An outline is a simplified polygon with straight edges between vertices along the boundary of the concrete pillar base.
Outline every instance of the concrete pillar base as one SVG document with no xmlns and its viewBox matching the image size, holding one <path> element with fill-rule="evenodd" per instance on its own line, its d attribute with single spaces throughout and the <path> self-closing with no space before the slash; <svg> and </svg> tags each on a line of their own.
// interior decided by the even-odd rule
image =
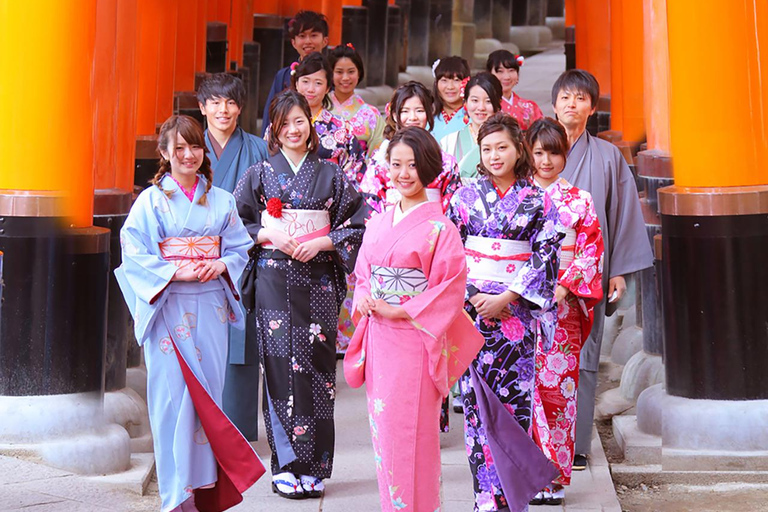
<svg viewBox="0 0 768 512">
<path fill-rule="evenodd" d="M 143 402 L 146 403 L 147 399 L 147 369 L 143 366 L 134 367 L 128 368 L 126 372 L 126 387 L 131 389 L 136 392 Z"/>
<path fill-rule="evenodd" d="M 605 318 L 603 334 L 601 345 L 601 356 L 611 357 L 610 356 L 612 348 L 619 333 L 622 322 L 622 316 L 617 313 L 611 316 Z"/>
<path fill-rule="evenodd" d="M 509 40 L 519 47 L 520 51 L 523 55 L 527 55 L 541 51 L 542 47 L 552 41 L 553 37 L 550 28 L 543 26 L 511 26 Z"/>
<path fill-rule="evenodd" d="M 104 415 L 107 421 L 121 426 L 129 433 L 132 453 L 145 453 L 153 451 L 152 439 L 146 402 L 132 388 L 124 388 L 116 391 L 105 393 L 104 398 Z"/>
<path fill-rule="evenodd" d="M 597 397 L 595 411 L 595 419 L 600 421 L 615 418 L 628 411 L 634 406 L 634 402 L 628 400 L 622 396 L 619 388 L 614 388 L 606 391 Z"/>
<path fill-rule="evenodd" d="M 475 50 L 476 38 L 476 25 L 472 23 L 458 22 L 452 23 L 451 46 L 451 55 L 458 55 L 465 59 L 471 63 L 473 60 Z"/>
<path fill-rule="evenodd" d="M 637 418 L 638 433 L 654 434 L 661 439 L 661 465 L 663 471 L 768 472 L 768 431 L 765 427 L 768 423 L 768 400 L 716 400 L 692 399 L 668 395 L 660 384 L 647 389 L 638 399 Z"/>
<path fill-rule="evenodd" d="M 109 474 L 125 471 L 130 467 L 130 439 L 126 430 L 108 421 L 104 414 L 100 393 L 76 393 L 74 394 L 19 397 L 6 396 L 0 397 L 0 416 L 3 420 L 0 424 L 0 454 L 41 459 L 44 464 L 85 475 Z"/>
<path fill-rule="evenodd" d="M 546 26 L 550 29 L 553 39 L 558 40 L 565 40 L 565 17 L 546 17 Z"/>
<path fill-rule="evenodd" d="M 632 356 L 642 350 L 643 346 L 643 336 L 642 329 L 636 325 L 631 325 L 628 327 L 623 327 L 616 339 L 611 350 L 611 359 L 614 363 L 625 366 Z M 627 320 L 625 316 L 625 325 Z"/>
<path fill-rule="evenodd" d="M 622 373 L 620 388 L 621 395 L 627 400 L 631 402 L 635 402 L 643 391 L 651 386 L 664 382 L 664 367 L 661 355 L 651 354 L 641 350 L 633 355 L 627 362 Z"/>
</svg>

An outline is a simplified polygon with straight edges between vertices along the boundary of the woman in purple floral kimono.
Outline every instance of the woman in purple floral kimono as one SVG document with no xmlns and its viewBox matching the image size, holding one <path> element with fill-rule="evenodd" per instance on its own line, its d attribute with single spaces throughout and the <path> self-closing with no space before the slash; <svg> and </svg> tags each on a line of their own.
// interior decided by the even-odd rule
<svg viewBox="0 0 768 512">
<path fill-rule="evenodd" d="M 475 316 L 475 324 L 485 339 L 485 344 L 460 383 L 465 415 L 465 441 L 474 483 L 475 511 L 492 511 L 513 509 L 510 493 L 494 459 L 500 458 L 501 453 L 491 453 L 495 442 L 504 442 L 483 420 L 485 412 L 481 403 L 489 396 L 480 396 L 483 391 L 499 404 L 498 410 L 506 409 L 523 429 L 530 434 L 532 393 L 535 381 L 535 349 L 537 334 L 549 335 L 553 332 L 555 316 L 547 311 L 551 304 L 557 280 L 560 244 L 563 234 L 558 228 L 556 209 L 542 191 L 530 182 L 531 160 L 518 124 L 508 114 L 498 113 L 485 122 L 477 136 L 481 154 L 480 177 L 476 183 L 459 189 L 452 199 L 447 216 L 456 223 L 465 244 L 468 272 L 467 294 L 469 311 Z"/>
</svg>

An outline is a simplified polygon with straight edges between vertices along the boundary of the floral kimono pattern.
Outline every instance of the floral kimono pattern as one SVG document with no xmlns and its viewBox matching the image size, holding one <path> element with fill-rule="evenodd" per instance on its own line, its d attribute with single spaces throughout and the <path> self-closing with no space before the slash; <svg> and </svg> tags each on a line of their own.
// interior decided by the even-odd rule
<svg viewBox="0 0 768 512">
<path fill-rule="evenodd" d="M 513 283 L 509 284 L 499 281 L 474 279 L 470 267 L 467 285 L 468 298 L 478 293 L 497 294 L 510 290 L 519 294 L 520 299 L 508 305 L 513 315 L 504 321 L 476 316 L 475 325 L 486 341 L 472 364 L 498 399 L 523 428 L 530 433 L 532 414 L 532 398 L 535 381 L 535 348 L 537 335 L 554 332 L 554 314 L 548 311 L 554 295 L 559 261 L 560 241 L 564 236 L 558 225 L 556 208 L 541 190 L 526 180 L 517 180 L 501 198 L 488 177 L 481 177 L 476 183 L 460 188 L 453 197 L 448 216 L 456 224 L 465 243 L 469 235 L 502 240 L 526 241 L 530 243 L 531 255 L 522 265 Z M 473 380 L 467 372 L 460 381 L 465 420 L 465 438 L 468 457 L 474 483 L 475 511 L 494 511 L 507 506 L 479 410 Z M 468 267 L 473 263 L 468 257 Z M 468 303 L 467 309 L 475 311 Z"/>
<path fill-rule="evenodd" d="M 563 260 L 559 274 L 558 284 L 567 288 L 570 292 L 558 309 L 558 320 L 553 343 L 549 350 L 545 350 L 540 339 L 536 358 L 536 384 L 534 396 L 534 438 L 548 457 L 557 467 L 561 474 L 554 482 L 565 486 L 570 483 L 574 449 L 574 441 L 577 407 L 577 392 L 581 346 L 588 336 L 592 327 L 593 308 L 603 297 L 602 281 L 603 239 L 593 202 L 590 194 L 573 186 L 562 177 L 547 189 L 546 193 L 551 199 L 557 209 L 560 222 L 564 228 L 572 233 L 573 245 L 567 245 L 570 239 L 563 243 Z M 566 253 L 573 254 L 572 262 L 566 263 Z"/>
<path fill-rule="evenodd" d="M 478 175 L 477 167 L 481 159 L 479 148 L 476 138 L 472 135 L 471 125 L 467 125 L 460 130 L 449 134 L 440 141 L 440 145 L 443 151 L 453 156 L 457 161 L 460 175 L 466 184 L 468 179 L 475 179 Z"/>
<path fill-rule="evenodd" d="M 283 209 L 327 210 L 330 221 L 330 237 L 336 250 L 329 252 L 320 252 L 310 262 L 302 263 L 276 249 L 256 248 L 256 298 L 255 309 L 260 356 L 265 378 L 265 395 L 264 414 L 269 443 L 272 450 L 272 474 L 286 471 L 323 478 L 331 477 L 334 451 L 334 412 L 336 373 L 335 342 L 339 308 L 346 292 L 345 274 L 351 271 L 361 242 L 367 210 L 364 202 L 337 166 L 310 153 L 295 175 L 283 154 L 279 153 L 250 168 L 235 190 L 239 214 L 252 237 L 256 239 L 262 226 L 262 218 L 268 202 L 280 201 Z"/>
<path fill-rule="evenodd" d="M 382 142 L 385 122 L 377 108 L 365 102 L 360 95 L 354 94 L 343 103 L 338 100 L 333 90 L 329 95 L 333 105 L 331 112 L 346 121 L 352 133 L 358 140 L 367 157 L 372 155 Z"/>
<path fill-rule="evenodd" d="M 526 130 L 537 120 L 544 117 L 542 112 L 538 105 L 533 101 L 524 99 L 512 92 L 511 100 L 502 97 L 501 105 L 503 111 L 513 117 L 518 123 L 523 130 Z"/>
</svg>

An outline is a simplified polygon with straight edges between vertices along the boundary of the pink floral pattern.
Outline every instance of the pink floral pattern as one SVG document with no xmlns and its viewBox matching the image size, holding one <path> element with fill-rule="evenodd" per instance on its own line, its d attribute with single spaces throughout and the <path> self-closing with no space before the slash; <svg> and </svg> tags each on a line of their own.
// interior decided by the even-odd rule
<svg viewBox="0 0 768 512">
<path fill-rule="evenodd" d="M 543 117 L 543 113 L 537 104 L 533 101 L 524 99 L 517 95 L 513 91 L 511 101 L 503 97 L 501 104 L 503 111 L 515 118 L 522 129 L 526 130 L 537 120 Z"/>
</svg>

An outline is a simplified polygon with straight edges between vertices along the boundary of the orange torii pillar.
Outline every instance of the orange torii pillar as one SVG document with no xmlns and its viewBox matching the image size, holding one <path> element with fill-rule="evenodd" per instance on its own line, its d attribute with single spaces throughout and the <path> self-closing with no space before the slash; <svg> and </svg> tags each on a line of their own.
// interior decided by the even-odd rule
<svg viewBox="0 0 768 512">
<path fill-rule="evenodd" d="M 566 70 L 568 70 L 576 68 L 576 19 L 577 0 L 565 0 L 565 44 L 566 66 Z"/>
<path fill-rule="evenodd" d="M 695 23 L 691 23 L 691 8 L 686 2 L 668 2 L 671 154 L 674 160 L 675 185 L 659 191 L 663 233 L 662 279 L 665 346 L 666 389 L 657 391 L 661 412 L 662 467 L 678 470 L 737 471 L 761 470 L 768 466 L 768 371 L 768 267 L 765 263 L 765 251 L 768 246 L 768 116 L 768 54 L 762 46 L 768 37 L 768 13 L 763 2 L 744 2 L 737 8 L 724 9 L 720 0 L 700 0 L 695 6 Z M 718 71 L 717 96 L 728 101 L 727 119 L 716 119 L 707 105 L 712 103 L 712 89 L 701 85 L 711 80 L 713 65 Z M 717 35 L 717 44 L 712 44 L 712 34 Z"/>
<path fill-rule="evenodd" d="M 137 44 L 136 63 L 137 77 L 136 132 L 134 187 L 138 190 L 145 188 L 158 169 L 157 136 L 158 75 L 163 61 L 160 52 L 160 34 L 163 29 L 160 23 L 162 17 L 160 3 L 153 0 L 138 0 L 137 11 Z M 165 73 L 170 72 L 164 67 Z"/>
<path fill-rule="evenodd" d="M 162 29 L 160 33 L 158 50 L 160 58 L 157 79 L 157 97 L 156 122 L 158 126 L 173 114 L 174 94 L 175 88 L 174 84 L 177 47 L 177 18 L 180 4 L 185 3 L 178 0 L 162 0 L 160 4 L 160 22 Z"/>
<path fill-rule="evenodd" d="M 0 444 L 24 444 L 47 464 L 78 473 L 103 474 L 126 470 L 130 463 L 130 442 L 125 430 L 104 421 L 102 409 L 109 258 L 109 230 L 93 226 L 94 99 L 92 88 L 97 0 L 82 0 L 76 10 L 60 0 L 32 0 L 4 3 L 0 20 L 0 60 L 3 72 L 0 78 L 0 102 L 23 107 L 8 109 L 5 123 L 0 124 L 0 146 L 4 155 L 4 169 L 0 174 L 0 252 L 4 252 L 3 301 L 0 323 Z M 41 157 L 42 152 L 54 156 L 52 161 Z"/>
<path fill-rule="evenodd" d="M 208 73 L 219 73 L 227 71 L 227 49 L 229 33 L 229 28 L 231 8 L 231 0 L 208 0 L 207 9 L 206 58 L 206 67 L 205 71 Z"/>
<path fill-rule="evenodd" d="M 196 59 L 197 39 L 200 33 L 197 26 L 199 19 L 197 10 L 203 7 L 201 0 L 189 0 L 185 2 L 180 2 L 178 6 L 177 21 L 176 57 L 174 77 L 174 91 L 173 110 L 174 114 L 188 115 L 196 118 L 202 123 L 202 116 L 198 107 L 195 91 L 198 78 L 196 71 Z"/>
<path fill-rule="evenodd" d="M 591 134 L 595 135 L 610 128 L 610 110 L 612 86 L 611 81 L 611 61 L 610 0 L 575 0 L 576 5 L 575 10 L 576 26 L 575 30 L 576 52 L 576 67 L 588 71 L 594 75 L 598 81 L 601 95 L 598 101 L 596 114 L 590 118 L 587 127 Z"/>
<path fill-rule="evenodd" d="M 634 157 L 645 138 L 643 95 L 644 88 L 643 71 L 644 43 L 643 0 L 611 0 L 611 130 L 600 135 L 617 145 L 630 165 L 634 165 Z"/>
</svg>

